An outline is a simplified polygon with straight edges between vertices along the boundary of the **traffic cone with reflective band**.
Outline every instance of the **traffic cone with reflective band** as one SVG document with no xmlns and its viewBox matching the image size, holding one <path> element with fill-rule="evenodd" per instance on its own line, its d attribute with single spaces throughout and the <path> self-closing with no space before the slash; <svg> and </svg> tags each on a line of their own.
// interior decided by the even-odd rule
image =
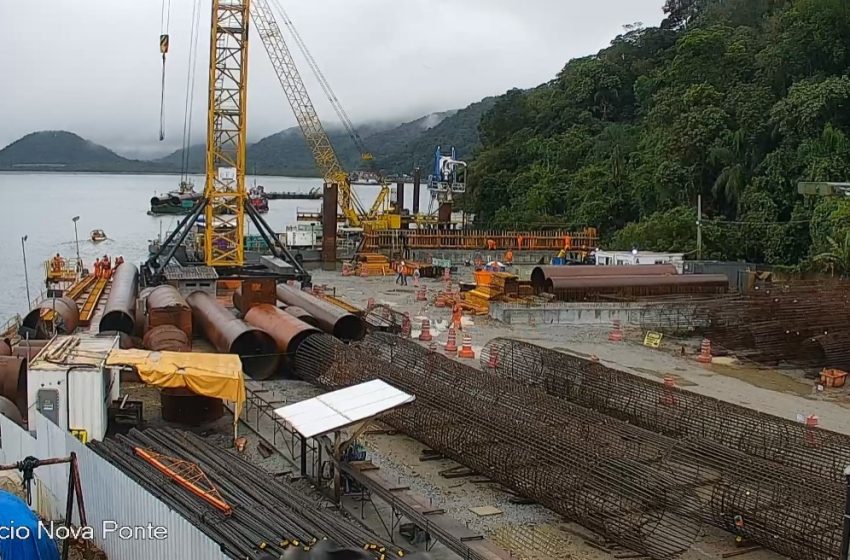
<svg viewBox="0 0 850 560">
<path fill-rule="evenodd" d="M 452 282 L 450 278 L 446 279 L 445 278 L 444 292 L 445 290 L 446 294 L 451 295 L 453 294 L 452 286 Z"/>
<path fill-rule="evenodd" d="M 427 293 L 426 288 L 427 287 L 423 286 L 420 290 L 416 291 L 415 301 L 427 301 Z"/>
<path fill-rule="evenodd" d="M 705 338 L 701 344 L 700 353 L 698 357 L 697 356 L 697 361 L 704 364 L 708 364 L 712 363 L 711 344 L 709 339 Z"/>
<path fill-rule="evenodd" d="M 622 342 L 624 337 L 623 338 L 623 333 L 621 323 L 619 320 L 614 320 L 611 332 L 609 333 L 608 340 L 611 342 Z"/>
<path fill-rule="evenodd" d="M 360 264 L 360 277 L 368 277 L 368 269 L 366 264 L 365 262 Z"/>
<path fill-rule="evenodd" d="M 804 436 L 805 444 L 810 447 L 818 447 L 818 442 L 817 428 L 819 421 L 818 415 L 809 415 L 805 417 L 805 431 Z"/>
<path fill-rule="evenodd" d="M 412 329 L 411 320 L 409 312 L 405 312 L 403 316 L 401 327 L 401 333 L 402 337 L 406 338 L 410 338 Z"/>
<path fill-rule="evenodd" d="M 475 354 L 471 345 L 471 336 L 468 334 L 464 334 L 463 339 L 462 346 L 458 353 L 458 357 L 468 359 L 475 359 Z"/>
<path fill-rule="evenodd" d="M 369 298 L 367 301 L 367 305 L 366 309 L 367 311 L 371 311 L 375 306 L 375 302 L 374 298 Z"/>
<path fill-rule="evenodd" d="M 352 275 L 352 272 L 350 263 L 344 263 L 342 267 L 342 275 L 343 277 L 347 277 Z"/>
<path fill-rule="evenodd" d="M 450 327 L 448 331 L 448 337 L 447 342 L 445 346 L 445 353 L 453 355 L 457 353 L 458 349 L 456 341 L 456 332 L 454 327 Z"/>
<path fill-rule="evenodd" d="M 450 268 L 446 267 L 443 270 L 443 275 L 442 277 L 444 281 L 451 281 L 451 273 Z"/>
<path fill-rule="evenodd" d="M 489 353 L 487 365 L 488 368 L 497 368 L 499 365 L 499 353 L 498 348 L 494 347 L 489 349 Z"/>
<path fill-rule="evenodd" d="M 665 376 L 663 380 L 663 388 L 661 396 L 659 399 L 659 403 L 669 406 L 676 405 L 676 400 L 674 389 L 676 385 L 676 379 L 671 376 Z"/>
<path fill-rule="evenodd" d="M 422 321 L 421 331 L 418 338 L 420 341 L 431 342 L 433 337 L 430 332 L 430 320 L 426 318 Z"/>
</svg>

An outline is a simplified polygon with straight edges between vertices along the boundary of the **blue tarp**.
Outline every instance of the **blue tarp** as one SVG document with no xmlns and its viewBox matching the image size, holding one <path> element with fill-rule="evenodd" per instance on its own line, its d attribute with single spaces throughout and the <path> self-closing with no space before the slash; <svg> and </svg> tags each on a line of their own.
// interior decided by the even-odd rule
<svg viewBox="0 0 850 560">
<path fill-rule="evenodd" d="M 8 492 L 0 491 L 0 560 L 59 560 L 60 556 L 55 542 L 50 539 L 45 530 L 39 531 L 39 520 L 23 500 Z"/>
</svg>

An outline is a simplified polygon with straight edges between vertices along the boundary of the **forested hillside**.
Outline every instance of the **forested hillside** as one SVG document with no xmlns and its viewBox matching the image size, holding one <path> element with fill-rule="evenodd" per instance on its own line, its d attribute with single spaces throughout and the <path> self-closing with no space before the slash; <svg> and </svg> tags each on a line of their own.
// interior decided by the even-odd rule
<svg viewBox="0 0 850 560">
<path fill-rule="evenodd" d="M 599 226 L 607 245 L 650 250 L 695 251 L 697 196 L 702 195 L 704 222 L 704 258 L 745 259 L 762 262 L 794 264 L 810 258 L 837 260 L 839 265 L 850 267 L 850 204 L 834 199 L 805 199 L 796 193 L 798 180 L 850 181 L 850 2 L 843 0 L 666 0 L 667 19 L 657 28 L 638 28 L 625 33 L 596 55 L 570 61 L 554 80 L 529 91 L 508 91 L 482 119 L 479 130 L 483 144 L 470 173 L 470 194 L 465 204 L 490 225 L 562 224 Z"/>
</svg>

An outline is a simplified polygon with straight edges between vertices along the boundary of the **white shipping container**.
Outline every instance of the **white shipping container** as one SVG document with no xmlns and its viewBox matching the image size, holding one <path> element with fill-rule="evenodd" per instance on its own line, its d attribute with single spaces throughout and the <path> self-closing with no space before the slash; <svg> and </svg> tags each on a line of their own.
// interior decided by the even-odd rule
<svg viewBox="0 0 850 560">
<path fill-rule="evenodd" d="M 28 369 L 28 410 L 39 412 L 61 428 L 74 434 L 83 441 L 100 440 L 106 435 L 108 417 L 107 410 L 111 402 L 120 395 L 119 370 L 105 366 L 106 358 L 112 349 L 118 347 L 118 336 L 69 335 L 54 337 L 31 363 Z"/>
</svg>

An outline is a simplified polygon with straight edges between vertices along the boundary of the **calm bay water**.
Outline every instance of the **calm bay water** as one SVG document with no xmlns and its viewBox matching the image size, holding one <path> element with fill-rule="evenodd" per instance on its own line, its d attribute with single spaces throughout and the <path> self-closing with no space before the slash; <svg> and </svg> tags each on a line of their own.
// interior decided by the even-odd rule
<svg viewBox="0 0 850 560">
<path fill-rule="evenodd" d="M 0 255 L 3 265 L 0 277 L 0 321 L 26 310 L 26 289 L 21 238 L 27 235 L 26 248 L 30 291 L 33 298 L 43 289 L 44 262 L 58 252 L 67 257 L 74 257 L 76 252 L 73 217 L 80 216 L 78 224 L 80 255 L 88 265 L 104 253 L 114 257 L 121 254 L 130 262 L 139 263 L 147 257 L 148 241 L 174 228 L 181 217 L 155 217 L 147 215 L 151 196 L 174 189 L 180 178 L 172 175 L 148 175 L 61 173 L 0 173 L 0 199 L 3 211 L 0 221 Z M 275 232 L 295 223 L 297 209 L 316 211 L 322 206 L 320 200 L 273 200 L 265 217 Z M 252 187 L 256 183 L 264 186 L 267 191 L 287 191 L 306 192 L 323 184 L 319 178 L 250 177 L 248 184 Z M 372 204 L 378 192 L 377 186 L 356 186 L 356 193 L 366 207 Z M 103 229 L 110 238 L 96 245 L 90 241 L 89 234 L 92 229 Z M 428 191 L 423 188 L 420 207 L 428 209 Z M 197 189 L 203 189 L 203 176 L 192 176 Z M 406 207 L 411 207 L 412 188 L 406 188 Z"/>
</svg>

